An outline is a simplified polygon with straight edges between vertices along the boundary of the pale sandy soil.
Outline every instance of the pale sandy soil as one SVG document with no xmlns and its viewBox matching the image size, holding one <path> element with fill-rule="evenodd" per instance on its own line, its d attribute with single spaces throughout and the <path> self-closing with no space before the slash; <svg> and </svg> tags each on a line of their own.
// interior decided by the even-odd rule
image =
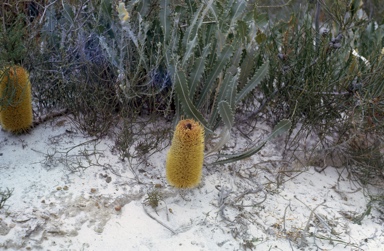
<svg viewBox="0 0 384 251">
<path fill-rule="evenodd" d="M 294 162 L 281 161 L 281 155 L 276 146 L 277 142 L 270 143 L 257 154 L 247 160 L 221 166 L 205 166 L 201 185 L 197 188 L 181 192 L 167 185 L 165 178 L 165 156 L 168 148 L 149 157 L 146 164 L 139 165 L 134 161 L 122 161 L 112 150 L 114 142 L 108 139 L 97 141 L 84 137 L 74 129 L 64 116 L 34 128 L 28 135 L 16 136 L 0 130 L 0 189 L 14 189 L 13 194 L 6 202 L 6 206 L 0 210 L 0 250 L 92 250 L 96 251 L 141 250 L 308 250 L 384 250 L 384 217 L 378 210 L 378 205 L 370 202 L 369 194 L 377 191 L 371 187 L 362 187 L 356 182 L 350 181 L 347 170 L 330 166 L 320 173 L 313 167 Z M 234 132 L 229 151 L 236 151 L 250 144 Z M 147 195 L 154 191 L 163 196 L 157 208 L 151 208 Z M 249 137 L 256 141 L 265 135 L 268 127 L 262 126 Z M 77 169 L 79 165 L 90 166 L 83 171 L 73 173 L 69 169 Z"/>
</svg>

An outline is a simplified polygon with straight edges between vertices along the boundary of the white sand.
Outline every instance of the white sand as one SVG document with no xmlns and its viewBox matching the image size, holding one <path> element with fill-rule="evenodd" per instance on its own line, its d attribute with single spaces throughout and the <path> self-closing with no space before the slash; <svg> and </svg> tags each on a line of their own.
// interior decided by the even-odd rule
<svg viewBox="0 0 384 251">
<path fill-rule="evenodd" d="M 376 209 L 377 204 L 373 204 L 370 213 L 361 219 L 361 226 L 354 221 L 366 211 L 369 200 L 368 189 L 350 181 L 346 170 L 329 167 L 319 174 L 313 167 L 303 167 L 296 163 L 280 162 L 281 157 L 274 144 L 270 143 L 259 153 L 246 160 L 222 166 L 205 166 L 203 180 L 199 187 L 182 193 L 167 185 L 165 178 L 165 156 L 168 148 L 149 157 L 146 166 L 121 161 L 117 155 L 112 153 L 113 142 L 107 139 L 97 142 L 78 134 L 64 116 L 33 129 L 30 134 L 17 136 L 0 130 L 0 189 L 14 189 L 13 195 L 6 201 L 6 206 L 0 210 L 0 250 L 92 250 L 96 251 L 143 250 L 302 250 L 384 250 L 384 217 Z M 162 185 L 157 190 L 163 198 L 156 210 L 144 203 L 149 194 L 154 188 L 154 184 Z M 233 137 L 234 152 L 248 144 L 240 137 Z M 68 164 L 75 169 L 79 163 L 89 167 L 81 172 L 70 172 Z M 266 133 L 263 129 L 250 136 L 255 140 Z M 78 145 L 66 157 L 65 152 Z M 83 154 L 91 154 L 88 163 Z M 89 140 L 89 144 L 80 145 Z M 98 155 L 92 155 L 97 150 Z"/>
</svg>

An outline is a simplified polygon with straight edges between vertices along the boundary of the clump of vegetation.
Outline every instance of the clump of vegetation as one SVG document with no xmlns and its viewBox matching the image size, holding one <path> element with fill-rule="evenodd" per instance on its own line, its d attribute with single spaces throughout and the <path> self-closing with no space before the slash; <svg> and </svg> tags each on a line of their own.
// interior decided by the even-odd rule
<svg viewBox="0 0 384 251">
<path fill-rule="evenodd" d="M 342 1 L 336 1 L 332 3 L 310 4 L 303 4 L 299 10 L 292 13 L 289 19 L 278 21 L 259 34 L 261 51 L 269 59 L 270 67 L 269 78 L 263 82 L 252 98 L 246 101 L 246 106 L 252 106 L 257 98 L 263 109 L 255 108 L 256 113 L 264 113 L 271 121 L 278 121 L 282 118 L 290 118 L 293 126 L 297 131 L 292 130 L 287 141 L 286 150 L 293 155 L 297 152 L 301 141 L 313 135 L 317 137 L 313 150 L 322 152 L 324 156 L 342 158 L 341 165 L 346 166 L 353 172 L 357 169 L 371 170 L 371 176 L 382 172 L 381 158 L 383 134 L 382 119 L 383 108 L 381 99 L 383 88 L 381 81 L 382 75 L 382 49 L 384 45 L 383 36 L 383 25 L 368 19 L 362 9 L 361 1 L 346 2 Z M 358 140 L 363 137 L 365 141 Z M 359 146 L 355 145 L 365 142 Z"/>
<path fill-rule="evenodd" d="M 163 196 L 159 190 L 160 189 L 154 188 L 147 192 L 147 196 L 144 200 L 144 204 L 151 207 L 156 210 L 156 209 L 159 205 L 160 201 L 163 200 Z"/>
<path fill-rule="evenodd" d="M 175 122 L 179 122 L 181 117 L 192 118 L 204 126 L 206 137 L 212 137 L 216 129 L 221 125 L 221 131 L 218 136 L 219 140 L 218 144 L 214 146 L 211 152 L 217 152 L 230 140 L 230 132 L 234 124 L 236 111 L 241 101 L 254 90 L 264 79 L 268 78 L 269 66 L 268 59 L 256 54 L 257 41 L 252 30 L 259 28 L 258 21 L 253 15 L 255 11 L 252 5 L 245 1 L 209 1 L 204 4 L 190 1 L 174 4 L 169 1 L 162 1 L 159 16 L 162 33 L 162 39 L 159 43 L 162 47 L 163 56 L 166 64 L 173 74 L 173 79 L 175 96 L 174 100 L 176 108 Z M 225 158 L 213 163 L 218 164 L 228 163 L 246 158 L 259 151 L 265 143 L 252 146 L 246 151 L 229 156 L 217 155 Z M 286 120 L 272 133 L 282 133 L 290 128 L 290 122 Z M 181 13 L 175 16 L 171 14 L 176 8 Z M 185 23 L 185 26 L 180 26 L 180 23 Z M 268 139 L 275 137 L 271 135 Z"/>
<path fill-rule="evenodd" d="M 23 21 L 23 17 L 21 14 L 9 27 L 5 26 L 5 23 L 3 23 L 3 28 L 0 33 L 0 57 L 3 64 L 9 63 L 18 64 L 24 61 L 27 53 L 27 49 L 24 45 L 25 34 L 26 30 Z"/>
<path fill-rule="evenodd" d="M 0 209 L 4 208 L 6 201 L 12 196 L 14 189 L 12 189 L 6 188 L 5 190 L 1 189 L 0 190 Z"/>
</svg>

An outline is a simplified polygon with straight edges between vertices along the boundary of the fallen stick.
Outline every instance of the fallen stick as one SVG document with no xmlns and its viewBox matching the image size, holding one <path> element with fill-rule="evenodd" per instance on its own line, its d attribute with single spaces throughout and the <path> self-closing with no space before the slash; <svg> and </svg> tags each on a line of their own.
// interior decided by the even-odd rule
<svg viewBox="0 0 384 251">
<path fill-rule="evenodd" d="M 33 127 L 37 126 L 49 120 L 50 119 L 57 117 L 62 116 L 68 113 L 68 110 L 66 109 L 62 109 L 62 110 L 50 113 L 39 117 L 33 121 L 32 126 Z"/>
<path fill-rule="evenodd" d="M 173 229 L 169 227 L 165 224 L 151 215 L 148 211 L 144 204 L 142 204 L 143 208 L 145 212 L 149 217 L 157 222 L 164 227 L 170 231 L 174 234 L 177 234 Z"/>
</svg>

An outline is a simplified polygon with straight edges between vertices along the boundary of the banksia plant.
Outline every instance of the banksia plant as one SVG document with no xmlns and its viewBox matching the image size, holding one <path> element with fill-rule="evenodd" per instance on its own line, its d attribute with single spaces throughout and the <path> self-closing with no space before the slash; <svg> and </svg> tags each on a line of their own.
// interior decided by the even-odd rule
<svg viewBox="0 0 384 251">
<path fill-rule="evenodd" d="M 28 73 L 22 66 L 10 66 L 12 67 L 7 67 L 0 72 L 0 122 L 3 129 L 16 133 L 22 133 L 27 131 L 32 125 L 33 120 L 32 109 L 31 87 Z"/>
<path fill-rule="evenodd" d="M 204 128 L 197 122 L 191 119 L 184 120 L 181 120 L 177 125 L 174 134 L 171 147 L 168 153 L 166 161 L 166 176 L 168 183 L 178 188 L 192 188 L 198 185 L 201 179 L 204 154 Z"/>
<path fill-rule="evenodd" d="M 218 1 L 188 1 L 188 4 L 177 4 L 169 0 L 161 0 L 160 5 L 159 18 L 162 31 L 162 40 L 158 43 L 164 55 L 165 66 L 170 74 L 174 92 L 175 116 L 176 122 L 183 116 L 196 120 L 204 128 L 207 138 L 216 135 L 219 140 L 215 144 L 205 155 L 208 156 L 217 152 L 230 140 L 231 130 L 235 123 L 235 116 L 238 106 L 248 94 L 257 91 L 258 85 L 269 78 L 269 60 L 261 56 L 256 49 L 264 39 L 254 31 L 259 29 L 259 24 L 251 17 L 255 16 L 254 5 L 245 0 L 232 1 L 228 0 Z M 209 164 L 221 164 L 233 162 L 249 157 L 258 151 L 270 140 L 290 128 L 290 121 L 284 119 L 265 140 L 256 144 L 246 151 L 230 155 L 217 155 L 222 159 Z M 174 11 L 181 15 L 173 15 Z M 222 130 L 218 135 L 217 129 Z M 267 100 L 268 96 L 263 96 Z"/>
</svg>

